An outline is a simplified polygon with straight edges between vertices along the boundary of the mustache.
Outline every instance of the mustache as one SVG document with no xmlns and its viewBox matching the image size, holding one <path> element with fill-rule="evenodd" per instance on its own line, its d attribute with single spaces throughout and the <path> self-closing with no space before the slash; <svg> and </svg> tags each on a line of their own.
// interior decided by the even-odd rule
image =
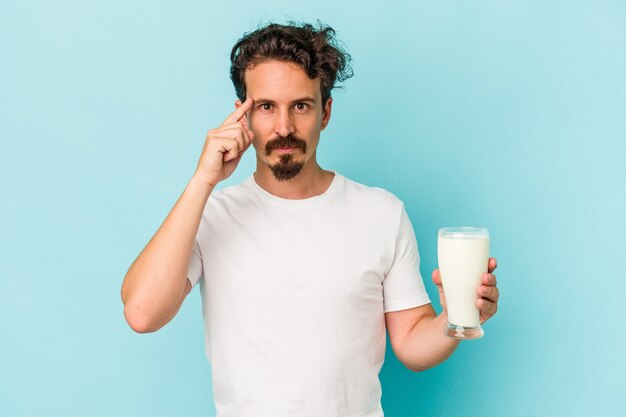
<svg viewBox="0 0 626 417">
<path fill-rule="evenodd" d="M 268 157 L 274 149 L 279 148 L 295 147 L 301 149 L 303 153 L 306 153 L 307 144 L 304 140 L 292 134 L 287 135 L 289 136 L 282 137 L 280 136 L 274 139 L 268 141 L 265 146 L 265 152 Z"/>
</svg>

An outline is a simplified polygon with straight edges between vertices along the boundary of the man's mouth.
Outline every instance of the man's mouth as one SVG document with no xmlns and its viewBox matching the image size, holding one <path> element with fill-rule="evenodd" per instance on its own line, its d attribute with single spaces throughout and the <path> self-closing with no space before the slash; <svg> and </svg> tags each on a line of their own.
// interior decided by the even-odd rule
<svg viewBox="0 0 626 417">
<path fill-rule="evenodd" d="M 306 154 L 306 143 L 303 139 L 299 138 L 294 135 L 290 135 L 285 137 L 281 137 L 268 141 L 265 147 L 265 152 L 268 157 L 274 150 L 279 154 L 289 154 L 294 153 L 297 149 L 301 150 L 303 154 Z"/>
<path fill-rule="evenodd" d="M 296 146 L 294 147 L 279 147 L 274 149 L 279 153 L 286 153 L 294 151 L 299 148 Z"/>
</svg>

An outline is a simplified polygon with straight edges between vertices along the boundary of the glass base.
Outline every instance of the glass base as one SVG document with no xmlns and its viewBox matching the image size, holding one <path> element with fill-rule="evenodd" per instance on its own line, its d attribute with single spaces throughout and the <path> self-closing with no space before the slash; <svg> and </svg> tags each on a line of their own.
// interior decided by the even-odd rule
<svg viewBox="0 0 626 417">
<path fill-rule="evenodd" d="M 449 323 L 445 329 L 444 334 L 447 336 L 452 338 L 465 340 L 481 338 L 484 334 L 484 332 L 480 326 L 476 327 L 467 327 L 459 326 Z"/>
</svg>

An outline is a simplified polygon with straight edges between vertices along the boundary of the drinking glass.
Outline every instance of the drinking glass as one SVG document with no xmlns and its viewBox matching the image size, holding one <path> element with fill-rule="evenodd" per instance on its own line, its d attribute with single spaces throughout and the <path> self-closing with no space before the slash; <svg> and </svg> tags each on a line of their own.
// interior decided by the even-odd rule
<svg viewBox="0 0 626 417">
<path fill-rule="evenodd" d="M 477 288 L 480 284 L 482 275 L 488 271 L 489 253 L 489 234 L 487 229 L 472 227 L 445 227 L 438 230 L 438 264 L 447 306 L 448 322 L 445 332 L 447 336 L 459 339 L 474 339 L 482 337 L 484 333 L 480 325 L 480 313 L 476 305 L 478 297 Z"/>
</svg>

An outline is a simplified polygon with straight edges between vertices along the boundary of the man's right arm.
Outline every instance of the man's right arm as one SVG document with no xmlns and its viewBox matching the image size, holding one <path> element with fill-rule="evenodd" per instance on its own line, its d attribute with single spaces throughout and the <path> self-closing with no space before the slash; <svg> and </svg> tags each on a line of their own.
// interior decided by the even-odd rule
<svg viewBox="0 0 626 417">
<path fill-rule="evenodd" d="M 121 294 L 124 307 L 124 316 L 132 329 L 141 333 L 157 331 L 174 317 L 191 288 L 191 284 L 187 278 L 187 271 L 193 246 L 204 208 L 212 189 L 193 177 L 179 199 L 159 229 L 128 270 L 122 286 Z"/>
<path fill-rule="evenodd" d="M 217 184 L 232 174 L 244 153 L 252 143 L 253 133 L 249 130 L 245 114 L 252 106 L 252 100 L 248 99 L 243 103 L 237 101 L 237 110 L 227 117 L 220 127 L 208 132 L 196 172 L 164 222 L 128 270 L 121 289 L 121 295 L 124 306 L 124 316 L 133 330 L 143 333 L 156 331 L 165 325 L 175 316 L 191 288 L 191 282 L 186 278 L 194 243 L 208 198 Z"/>
</svg>

